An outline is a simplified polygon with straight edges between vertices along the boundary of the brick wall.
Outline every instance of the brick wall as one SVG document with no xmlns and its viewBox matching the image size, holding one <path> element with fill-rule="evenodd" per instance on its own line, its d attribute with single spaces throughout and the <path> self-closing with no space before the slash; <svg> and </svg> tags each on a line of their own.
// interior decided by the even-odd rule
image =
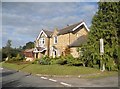
<svg viewBox="0 0 120 89">
<path fill-rule="evenodd" d="M 85 28 L 80 29 L 82 28 L 78 29 L 78 32 L 74 33 L 75 34 L 71 33 L 60 35 L 58 37 L 58 43 L 56 44 L 54 44 L 54 36 L 56 36 L 58 32 L 55 30 L 53 34 L 52 38 L 50 38 L 50 47 L 55 46 L 59 52 L 60 56 L 64 50 L 67 46 L 68 45 L 75 41 L 77 38 L 83 35 L 87 35 L 88 32 L 87 31 Z M 76 57 L 78 56 L 78 54 L 76 50 L 76 48 L 72 48 L 72 50 L 71 54 Z M 51 51 L 50 50 L 50 52 L 51 52 Z"/>
</svg>

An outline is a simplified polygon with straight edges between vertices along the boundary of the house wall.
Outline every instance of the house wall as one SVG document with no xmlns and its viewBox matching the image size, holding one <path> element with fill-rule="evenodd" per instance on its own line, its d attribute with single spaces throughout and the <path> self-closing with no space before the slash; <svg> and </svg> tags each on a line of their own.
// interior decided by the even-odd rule
<svg viewBox="0 0 120 89">
<path fill-rule="evenodd" d="M 48 55 L 49 57 L 49 50 L 50 38 L 46 37 L 44 33 L 42 37 L 45 39 L 45 45 L 44 43 L 43 47 L 47 48 L 47 49 L 44 54 L 45 55 Z M 40 43 L 40 37 L 39 39 L 36 39 L 35 43 L 35 47 L 39 47 L 40 45 L 39 41 Z M 38 54 L 38 58 L 41 58 L 43 55 L 43 54 L 39 52 Z M 35 53 L 34 56 L 36 58 L 35 56 L 37 55 Z"/>
<path fill-rule="evenodd" d="M 78 29 L 79 31 L 73 34 L 74 33 L 70 33 L 70 45 L 72 43 L 78 38 L 83 35 L 87 35 L 88 33 L 88 31 L 83 27 L 82 29 Z"/>
<path fill-rule="evenodd" d="M 79 29 L 78 28 L 78 32 L 74 33 L 75 34 L 71 33 L 60 35 L 58 37 L 58 43 L 56 44 L 54 44 L 54 36 L 56 36 L 58 32 L 56 31 L 55 30 L 51 39 L 50 37 L 50 49 L 53 45 L 54 46 L 57 48 L 59 54 L 57 55 L 61 55 L 63 53 L 61 52 L 65 52 L 64 51 L 68 45 L 75 41 L 77 38 L 83 35 L 87 35 L 88 33 L 86 29 L 85 28 Z M 72 48 L 69 50 L 72 50 L 71 53 L 74 57 L 78 57 L 78 51 L 77 53 L 76 48 Z M 52 56 L 52 52 L 51 54 L 52 51 L 50 51 L 51 56 Z"/>
<path fill-rule="evenodd" d="M 70 47 L 71 53 L 71 55 L 75 58 L 79 57 L 79 53 L 77 52 L 77 48 L 75 47 L 71 48 Z"/>
<path fill-rule="evenodd" d="M 53 56 L 53 51 L 52 47 L 55 46 L 53 47 L 57 48 L 57 56 L 61 55 L 65 50 L 69 44 L 73 43 L 77 38 L 83 35 L 87 35 L 88 33 L 88 32 L 83 26 L 82 28 L 78 28 L 75 32 L 76 33 L 69 33 L 61 35 L 59 35 L 57 36 L 58 32 L 58 31 L 59 30 L 55 29 L 51 38 L 49 38 L 44 35 L 42 37 L 46 38 L 45 39 L 45 43 L 44 47 L 48 48 L 47 49 L 47 52 L 46 50 L 45 55 L 52 56 Z M 74 48 L 70 48 L 71 52 L 71 53 L 74 57 L 78 57 L 78 51 L 77 53 L 75 46 Z M 58 43 L 56 44 L 54 44 L 54 36 L 56 36 L 58 37 Z M 39 46 L 39 41 L 40 37 L 39 39 L 35 41 L 35 46 Z M 39 58 L 43 55 L 41 53 L 37 54 L 40 56 L 38 56 Z"/>
</svg>

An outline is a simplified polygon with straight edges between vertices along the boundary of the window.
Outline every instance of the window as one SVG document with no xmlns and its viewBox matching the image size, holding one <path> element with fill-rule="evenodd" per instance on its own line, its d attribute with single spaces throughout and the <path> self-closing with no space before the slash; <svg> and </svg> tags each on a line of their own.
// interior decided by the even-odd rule
<svg viewBox="0 0 120 89">
<path fill-rule="evenodd" d="M 40 45 L 46 44 L 45 43 L 45 39 L 44 38 L 40 38 Z"/>
<path fill-rule="evenodd" d="M 54 43 L 55 45 L 58 41 L 57 36 L 54 36 Z"/>
</svg>

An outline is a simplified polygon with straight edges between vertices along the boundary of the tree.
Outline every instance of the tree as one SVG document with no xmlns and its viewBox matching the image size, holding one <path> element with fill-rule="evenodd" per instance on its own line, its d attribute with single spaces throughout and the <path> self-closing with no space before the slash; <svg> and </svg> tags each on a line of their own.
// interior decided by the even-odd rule
<svg viewBox="0 0 120 89">
<path fill-rule="evenodd" d="M 119 38 L 120 40 L 119 36 L 120 38 L 119 33 L 120 35 L 119 26 L 120 23 L 119 16 L 120 2 L 99 2 L 98 4 L 99 8 L 98 6 L 98 11 L 94 16 L 92 20 L 92 24 L 90 28 L 90 32 L 89 32 L 87 45 L 85 45 L 82 47 L 86 50 L 83 53 L 83 59 L 84 57 L 87 62 L 88 60 L 88 65 L 91 64 L 93 64 L 89 66 L 91 66 L 94 67 L 92 66 L 98 64 L 102 65 L 105 64 L 105 67 L 109 70 L 110 70 L 116 66 L 116 64 L 119 65 L 118 54 L 118 44 L 120 43 Z M 102 58 L 100 55 L 99 48 L 100 48 L 100 44 L 99 41 L 101 37 L 102 38 L 104 39 L 104 46 L 105 52 Z"/>
<path fill-rule="evenodd" d="M 12 43 L 12 41 L 10 40 L 8 40 L 5 47 L 2 47 L 2 59 L 4 62 L 4 59 L 8 57 L 9 59 L 13 57 L 15 57 L 19 54 L 22 55 L 22 47 L 17 48 L 13 48 L 11 47 Z"/>
<path fill-rule="evenodd" d="M 27 42 L 25 46 L 23 46 L 23 49 L 29 49 L 34 48 L 34 42 Z"/>
<path fill-rule="evenodd" d="M 7 55 L 8 58 L 11 57 L 11 53 L 12 47 L 11 49 L 12 41 L 13 40 L 8 40 L 6 44 L 5 49 L 7 51 L 5 51 Z"/>
</svg>

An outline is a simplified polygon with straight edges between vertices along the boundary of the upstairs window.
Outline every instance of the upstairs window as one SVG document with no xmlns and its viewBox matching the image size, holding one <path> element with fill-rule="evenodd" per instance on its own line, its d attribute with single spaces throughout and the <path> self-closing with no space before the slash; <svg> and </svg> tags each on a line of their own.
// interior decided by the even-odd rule
<svg viewBox="0 0 120 89">
<path fill-rule="evenodd" d="M 54 36 L 54 44 L 57 44 L 58 40 L 57 36 Z"/>
<path fill-rule="evenodd" d="M 45 43 L 45 38 L 40 38 L 40 45 L 46 44 Z"/>
</svg>

